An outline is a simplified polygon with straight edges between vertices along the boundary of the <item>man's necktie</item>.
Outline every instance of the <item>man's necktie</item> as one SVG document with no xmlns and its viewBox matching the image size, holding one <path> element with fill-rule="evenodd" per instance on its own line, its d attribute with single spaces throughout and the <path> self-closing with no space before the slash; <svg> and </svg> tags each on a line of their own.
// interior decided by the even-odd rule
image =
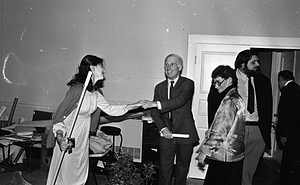
<svg viewBox="0 0 300 185">
<path fill-rule="evenodd" d="M 172 95 L 174 87 L 173 84 L 174 86 L 174 81 L 170 81 L 170 85 L 169 94 L 169 99 L 173 98 L 172 97 Z"/>
<path fill-rule="evenodd" d="M 173 84 L 174 86 L 174 81 L 170 81 L 169 94 L 169 99 L 171 99 L 173 94 L 174 88 Z M 172 124 L 172 113 L 170 110 L 169 115 L 169 117 L 171 121 Z"/>
<path fill-rule="evenodd" d="M 251 115 L 254 111 L 254 90 L 253 86 L 251 82 L 251 78 L 252 77 L 248 76 L 248 104 L 247 109 Z"/>
</svg>

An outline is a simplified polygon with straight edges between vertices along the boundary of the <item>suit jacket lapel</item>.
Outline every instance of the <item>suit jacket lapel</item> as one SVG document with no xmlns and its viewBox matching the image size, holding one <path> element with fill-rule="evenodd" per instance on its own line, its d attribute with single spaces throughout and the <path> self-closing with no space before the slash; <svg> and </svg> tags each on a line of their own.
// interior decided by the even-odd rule
<svg viewBox="0 0 300 185">
<path fill-rule="evenodd" d="M 174 94 L 175 98 L 177 96 L 181 85 L 183 81 L 183 78 L 180 76 L 175 85 L 173 91 L 174 89 Z M 168 99 L 168 80 L 165 80 L 164 84 L 163 85 L 162 94 L 163 98 Z"/>
<path fill-rule="evenodd" d="M 254 77 L 254 83 L 256 98 L 258 101 L 259 97 L 258 93 L 259 95 L 259 90 L 261 89 L 260 85 L 261 87 L 260 82 L 260 81 L 258 77 Z"/>
<path fill-rule="evenodd" d="M 183 79 L 180 75 L 174 87 L 174 95 L 175 97 L 179 95 L 178 94 L 180 89 L 180 87 L 183 81 Z"/>
<path fill-rule="evenodd" d="M 163 90 L 162 88 L 163 94 L 162 92 L 163 99 L 166 99 L 167 101 L 168 97 L 168 80 L 165 80 L 165 82 L 163 86 Z"/>
</svg>

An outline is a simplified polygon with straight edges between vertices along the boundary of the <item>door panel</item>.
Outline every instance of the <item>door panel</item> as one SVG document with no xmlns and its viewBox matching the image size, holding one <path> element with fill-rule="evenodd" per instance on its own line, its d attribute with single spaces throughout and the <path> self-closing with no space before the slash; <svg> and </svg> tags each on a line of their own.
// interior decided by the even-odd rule
<svg viewBox="0 0 300 185">
<path fill-rule="evenodd" d="M 195 66 L 195 92 L 193 102 L 193 107 L 194 115 L 197 127 L 203 128 L 207 129 L 208 126 L 207 121 L 207 98 L 209 90 L 211 83 L 211 74 L 214 69 L 219 65 L 228 65 L 234 68 L 235 59 L 238 53 L 243 50 L 249 48 L 244 46 L 226 45 L 217 45 L 201 44 L 197 44 L 197 54 L 196 52 L 197 60 Z"/>
</svg>

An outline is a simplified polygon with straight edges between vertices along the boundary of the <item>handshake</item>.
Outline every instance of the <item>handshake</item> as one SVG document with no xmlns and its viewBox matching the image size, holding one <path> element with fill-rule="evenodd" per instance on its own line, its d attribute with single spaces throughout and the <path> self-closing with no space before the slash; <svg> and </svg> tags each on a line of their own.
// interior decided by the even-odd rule
<svg viewBox="0 0 300 185">
<path fill-rule="evenodd" d="M 145 109 L 151 108 L 155 108 L 158 107 L 157 101 L 142 100 L 141 100 L 137 102 L 136 105 L 137 107 L 141 107 L 140 106 L 144 108 Z"/>
</svg>

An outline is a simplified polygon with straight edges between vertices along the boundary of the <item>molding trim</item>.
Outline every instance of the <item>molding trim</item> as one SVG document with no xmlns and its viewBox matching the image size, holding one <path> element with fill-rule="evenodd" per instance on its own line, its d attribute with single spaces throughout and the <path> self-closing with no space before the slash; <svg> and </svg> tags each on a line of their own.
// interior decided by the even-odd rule
<svg viewBox="0 0 300 185">
<path fill-rule="evenodd" d="M 235 45 L 240 45 L 249 46 L 253 48 L 258 47 L 270 48 L 275 49 L 275 48 L 286 49 L 300 49 L 300 38 L 284 37 L 260 37 L 244 36 L 214 35 L 195 35 L 192 34 L 188 35 L 188 42 L 191 43 L 199 43 L 214 44 Z"/>
</svg>

